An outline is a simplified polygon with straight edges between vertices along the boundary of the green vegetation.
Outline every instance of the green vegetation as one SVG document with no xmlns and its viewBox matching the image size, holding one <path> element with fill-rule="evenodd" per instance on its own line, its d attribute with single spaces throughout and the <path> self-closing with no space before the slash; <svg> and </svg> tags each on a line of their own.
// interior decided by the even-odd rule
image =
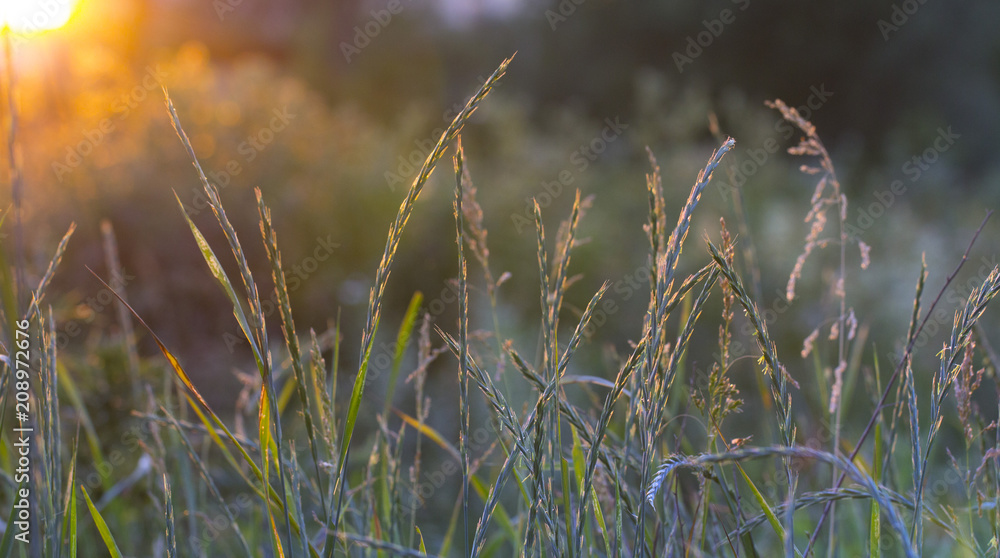
<svg viewBox="0 0 1000 558">
<path fill-rule="evenodd" d="M 1000 288 L 1000 270 L 994 267 L 958 303 L 937 371 L 914 359 L 926 327 L 952 299 L 950 288 L 969 252 L 941 265 L 951 271 L 936 297 L 926 294 L 927 264 L 917 276 L 911 318 L 896 362 L 880 363 L 856 310 L 848 306 L 853 269 L 870 267 L 870 245 L 849 233 L 849 203 L 815 126 L 781 101 L 770 103 L 801 140 L 788 150 L 817 185 L 806 211 L 809 230 L 786 287 L 788 301 L 816 295 L 818 309 L 834 308 L 812 332 L 790 342 L 775 337 L 740 189 L 729 188 L 738 235 L 723 222 L 708 238 L 688 238 L 700 201 L 720 174 L 734 185 L 736 169 L 726 163 L 738 143 L 723 136 L 697 176 L 673 227 L 663 170 L 649 151 L 647 253 L 641 272 L 607 273 L 609 277 L 648 277 L 636 294 L 649 294 L 644 313 L 628 316 L 633 342 L 595 366 L 577 366 L 612 309 L 614 280 L 605 282 L 577 308 L 566 295 L 576 282 L 584 216 L 603 209 L 576 190 L 568 216 L 555 230 L 537 198 L 530 206 L 537 259 L 538 303 L 505 299 L 507 275 L 491 267 L 487 230 L 474 183 L 476 154 L 462 146 L 462 130 L 508 69 L 508 58 L 485 81 L 430 147 L 392 220 L 361 324 L 344 324 L 334 308 L 327 331 L 297 329 L 283 239 L 271 216 L 271 196 L 256 189 L 258 233 L 227 213 L 222 199 L 248 192 L 226 191 L 202 166 L 182 123 L 186 115 L 168 98 L 168 114 L 200 182 L 199 197 L 214 219 L 194 216 L 185 185 L 177 186 L 177 210 L 231 312 L 255 369 L 224 413 L 197 387 L 204 365 L 180 356 L 129 303 L 122 276 L 101 280 L 117 306 L 119 335 L 92 357 L 116 377 L 123 402 L 95 428 L 85 379 L 68 371 L 46 294 L 73 233 L 71 227 L 37 281 L 22 256 L 0 251 L 4 364 L 1 382 L 3 507 L 11 506 L 0 555 L 91 556 L 99 545 L 114 556 L 744 556 L 1000 554 L 1000 431 L 972 401 L 983 380 L 996 380 L 995 357 L 979 321 Z M 397 276 L 408 222 L 422 218 L 417 202 L 435 170 L 444 175 L 453 162 L 457 321 L 433 320 L 420 292 L 395 316 L 386 310 L 387 287 Z M 18 437 L 14 428 L 22 344 L 30 347 L 31 409 L 35 422 L 28 475 L 20 475 Z M 811 263 L 827 246 L 839 252 L 829 289 L 804 289 Z M 538 346 L 524 346 L 502 311 L 509 304 L 538 316 Z M 31 550 L 16 540 L 22 488 L 30 510 Z M 747 355 L 756 359 L 749 381 L 734 379 L 734 364 Z M 114 233 L 106 227 L 104 249 L 111 270 L 119 267 Z M 431 364 L 450 366 L 446 387 L 428 385 Z M 19 219 L 1 223 L 16 245 L 24 233 Z M 641 188 L 622 188 L 620 196 L 642 204 Z M 343 371 L 343 352 L 357 353 L 356 367 Z M 268 267 L 252 266 L 251 250 L 264 253 Z M 535 275 L 534 263 L 525 261 L 516 275 Z M 152 340 L 161 354 L 144 351 L 139 339 Z M 367 226 L 353 234 L 366 237 L 378 232 Z M 940 436 L 958 424 L 960 436 Z M 420 240 L 448 244 L 450 236 Z M 389 387 L 372 393 L 376 379 Z M 378 344 L 379 332 L 396 340 Z"/>
</svg>

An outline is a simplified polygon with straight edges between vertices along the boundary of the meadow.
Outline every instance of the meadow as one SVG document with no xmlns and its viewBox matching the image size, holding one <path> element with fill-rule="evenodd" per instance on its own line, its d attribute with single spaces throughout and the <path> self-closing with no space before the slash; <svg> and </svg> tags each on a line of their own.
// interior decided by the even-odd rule
<svg viewBox="0 0 1000 558">
<path fill-rule="evenodd" d="M 989 211 L 942 210 L 938 234 L 922 235 L 900 208 L 931 196 L 922 185 L 941 178 L 941 161 L 963 136 L 945 125 L 924 136 L 892 177 L 855 199 L 848 179 L 872 182 L 852 167 L 841 181 L 839 158 L 810 118 L 838 94 L 817 83 L 794 104 L 776 98 L 757 108 L 738 98 L 713 110 L 702 98 L 649 78 L 646 105 L 683 100 L 678 111 L 650 107 L 640 119 L 554 114 L 539 130 L 502 85 L 523 61 L 517 54 L 466 85 L 473 93 L 443 106 L 409 105 L 387 126 L 351 104 L 329 109 L 307 87 L 259 59 L 214 70 L 203 48 L 189 43 L 163 64 L 130 69 L 127 91 L 74 97 L 79 104 L 111 108 L 90 127 L 53 122 L 37 107 L 21 110 L 7 88 L 5 128 L 11 204 L 0 216 L 0 408 L 1 556 L 939 556 L 1000 556 L 1000 405 L 990 304 L 1000 290 L 1000 268 L 988 256 L 997 229 Z M 651 122 L 668 124 L 684 141 L 664 142 Z"/>
</svg>

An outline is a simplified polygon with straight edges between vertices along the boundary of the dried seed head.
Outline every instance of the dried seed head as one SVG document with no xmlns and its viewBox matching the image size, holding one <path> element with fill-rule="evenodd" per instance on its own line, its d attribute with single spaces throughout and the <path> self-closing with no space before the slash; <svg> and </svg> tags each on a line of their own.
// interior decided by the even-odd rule
<svg viewBox="0 0 1000 558">
<path fill-rule="evenodd" d="M 975 404 L 971 400 L 973 392 L 979 387 L 986 368 L 975 371 L 973 361 L 975 342 L 971 341 L 966 347 L 954 387 L 960 421 L 964 426 L 964 432 L 967 443 L 971 443 L 974 438 L 971 416 L 977 411 Z"/>
<path fill-rule="evenodd" d="M 841 360 L 834 372 L 834 384 L 831 391 L 831 397 L 830 402 L 829 411 L 832 415 L 836 410 L 838 408 L 842 393 L 843 381 L 843 374 L 847 366 L 846 360 Z"/>
<path fill-rule="evenodd" d="M 861 269 L 867 269 L 870 264 L 870 253 L 871 247 L 864 242 L 858 239 L 858 245 L 860 252 L 862 261 L 861 262 Z"/>
<path fill-rule="evenodd" d="M 803 347 L 801 353 L 801 357 L 805 358 L 811 353 L 814 347 L 814 344 L 819 334 L 819 329 L 818 327 L 812 331 L 803 342 Z"/>
<path fill-rule="evenodd" d="M 839 298 L 845 298 L 845 292 L 844 277 L 840 276 L 834 287 L 834 295 Z"/>
<path fill-rule="evenodd" d="M 850 308 L 848 316 L 846 320 L 849 330 L 847 340 L 853 340 L 857 331 L 858 324 L 853 308 Z"/>
</svg>

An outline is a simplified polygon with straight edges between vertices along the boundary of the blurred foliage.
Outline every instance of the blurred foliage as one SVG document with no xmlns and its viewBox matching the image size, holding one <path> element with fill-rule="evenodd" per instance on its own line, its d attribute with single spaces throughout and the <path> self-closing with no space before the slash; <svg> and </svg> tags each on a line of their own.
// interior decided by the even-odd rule
<svg viewBox="0 0 1000 558">
<path fill-rule="evenodd" d="M 534 347 L 538 291 L 532 228 L 518 226 L 531 197 L 549 194 L 544 185 L 568 176 L 571 181 L 542 213 L 552 226 L 567 215 L 573 187 L 596 198 L 580 228 L 588 242 L 573 259 L 573 272 L 582 274 L 567 303 L 579 310 L 605 279 L 616 307 L 587 348 L 592 375 L 607 374 L 606 348 L 622 349 L 638 332 L 647 294 L 635 275 L 645 264 L 647 146 L 657 155 L 674 213 L 715 143 L 708 129 L 708 114 L 717 113 L 723 132 L 738 139 L 730 164 L 738 172 L 772 138 L 783 148 L 795 143 L 776 129 L 777 116 L 763 108 L 762 100 L 778 97 L 799 106 L 823 86 L 835 95 L 811 116 L 830 146 L 851 202 L 851 221 L 904 173 L 901 165 L 933 144 L 939 128 L 951 126 L 963 136 L 862 234 L 873 247 L 873 268 L 853 274 L 851 296 L 881 353 L 890 353 L 904 332 L 921 252 L 926 251 L 933 285 L 949 272 L 979 220 L 980 206 L 1000 202 L 996 148 L 1000 131 L 1000 37 L 995 32 L 996 2 L 927 3 L 885 42 L 877 21 L 892 17 L 893 4 L 850 1 L 820 7 L 794 2 L 692 4 L 587 0 L 554 29 L 545 13 L 561 4 L 526 5 L 504 16 L 449 23 L 435 3 L 408 3 L 348 64 L 342 51 L 384 6 L 357 2 L 243 2 L 219 16 L 207 2 L 85 2 L 79 21 L 60 37 L 18 47 L 21 142 L 28 186 L 33 269 L 42 271 L 50 247 L 71 220 L 80 225 L 53 291 L 59 320 L 84 326 L 68 342 L 85 353 L 116 328 L 114 315 L 86 304 L 100 289 L 84 265 L 107 277 L 99 236 L 99 221 L 110 219 L 118 236 L 129 298 L 155 329 L 200 371 L 198 381 L 221 386 L 215 404 L 232 405 L 236 381 L 228 371 L 248 365 L 248 347 L 229 343 L 237 327 L 218 288 L 212 284 L 172 196 L 198 210 L 198 179 L 169 124 L 158 79 L 168 88 L 204 168 L 217 184 L 261 284 L 270 282 L 251 189 L 259 187 L 271 208 L 286 267 L 303 271 L 291 294 L 300 329 L 324 330 L 341 309 L 348 348 L 356 339 L 387 226 L 417 165 L 455 110 L 502 57 L 519 51 L 507 78 L 465 130 L 467 162 L 485 212 L 494 274 L 513 273 L 500 292 L 503 333 Z M 756 166 L 742 187 L 752 236 L 737 239 L 759 251 L 761 306 L 775 305 L 807 231 L 803 222 L 812 184 L 781 149 Z M 422 290 L 428 303 L 441 300 L 455 274 L 448 172 L 436 175 L 418 206 L 389 285 L 387 321 L 395 323 L 414 290 Z M 829 271 L 835 263 L 826 253 L 801 281 L 802 307 L 774 322 L 773 333 L 790 354 L 829 311 Z M 733 212 L 731 189 L 711 185 L 693 224 L 696 240 Z M 736 17 L 681 73 L 673 58 L 725 8 Z M 585 153 L 611 120 L 628 126 L 591 159 Z M 987 235 L 972 256 L 973 263 L 1000 251 L 995 235 Z M 434 317 L 441 324 L 453 323 L 456 305 L 444 303 Z M 485 307 L 473 307 L 474 327 L 491 329 Z M 318 262 L 317 251 L 333 246 L 329 258 Z M 358 356 L 348 349 L 341 358 L 351 364 Z M 91 356 L 93 370 L 104 369 L 99 356 Z M 978 262 L 961 277 L 975 277 Z"/>
</svg>

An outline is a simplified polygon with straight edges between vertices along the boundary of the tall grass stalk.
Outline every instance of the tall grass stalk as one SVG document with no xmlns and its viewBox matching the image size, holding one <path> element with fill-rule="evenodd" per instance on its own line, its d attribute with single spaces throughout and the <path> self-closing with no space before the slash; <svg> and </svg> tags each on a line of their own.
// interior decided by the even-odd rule
<svg viewBox="0 0 1000 558">
<path fill-rule="evenodd" d="M 269 439 L 273 428 L 275 455 L 275 466 L 278 472 L 282 508 L 285 514 L 286 538 L 290 547 L 293 540 L 286 482 L 280 415 L 272 361 L 265 320 L 257 287 L 236 231 L 225 212 L 216 186 L 207 179 L 188 137 L 180 123 L 180 119 L 169 96 L 165 91 L 168 109 L 173 126 L 196 170 L 213 212 L 226 238 L 238 265 L 247 303 L 250 311 L 250 321 L 246 318 L 242 305 L 216 257 L 178 199 L 178 203 L 212 272 L 229 297 L 238 320 L 253 350 L 257 366 L 265 388 L 261 395 L 258 418 L 262 451 L 261 466 L 265 488 L 270 485 L 269 480 L 271 465 L 269 457 L 271 446 L 265 439 Z M 265 507 L 271 527 L 272 543 L 276 553 L 283 557 L 284 553 L 270 505 Z"/>
<path fill-rule="evenodd" d="M 504 74 L 511 60 L 506 58 L 483 84 L 442 134 L 412 183 L 390 227 L 381 261 L 376 272 L 375 282 L 370 294 L 367 316 L 360 343 L 359 371 L 356 377 L 341 441 L 341 453 L 338 464 L 338 498 L 337 511 L 334 515 L 332 528 L 335 533 L 340 523 L 346 477 L 346 466 L 356 419 L 366 381 L 369 361 L 381 313 L 381 302 L 401 237 L 415 203 L 438 161 L 444 154 L 446 148 L 456 136 L 477 107 Z"/>
<path fill-rule="evenodd" d="M 460 450 L 462 457 L 462 482 L 464 554 L 468 555 L 470 551 L 469 542 L 469 437 L 468 365 L 468 294 L 465 253 L 465 232 L 463 204 L 464 191 L 463 182 L 465 176 L 464 165 L 464 156 L 460 137 L 457 137 L 454 164 L 456 177 L 455 198 L 453 206 L 456 223 L 456 240 L 458 257 L 459 287 L 458 303 L 459 307 L 459 366 L 458 370 L 460 390 Z"/>
<path fill-rule="evenodd" d="M 802 172 L 819 177 L 811 202 L 811 208 L 804 221 L 811 224 L 802 254 L 797 259 L 787 285 L 787 297 L 789 301 L 795 299 L 795 287 L 808 257 L 815 248 L 825 247 L 830 241 L 822 237 L 827 219 L 826 212 L 829 207 L 835 210 L 839 227 L 838 244 L 839 249 L 839 273 L 834 284 L 833 293 L 839 304 L 839 313 L 828 337 L 837 342 L 837 362 L 833 372 L 833 384 L 830 392 L 829 413 L 833 415 L 833 433 L 831 450 L 835 453 L 839 451 L 843 405 L 844 375 L 848 368 L 847 343 L 855 337 L 856 321 L 849 325 L 846 289 L 846 251 L 849 240 L 847 229 L 848 202 L 837 176 L 832 160 L 814 125 L 799 114 L 798 110 L 777 99 L 766 105 L 779 111 L 784 119 L 798 127 L 805 135 L 795 147 L 789 148 L 788 152 L 794 155 L 817 157 L 820 166 L 801 165 Z M 835 524 L 836 514 L 831 514 L 827 554 L 833 555 L 836 549 Z M 861 266 L 864 270 L 869 264 L 869 246 L 859 239 L 852 239 L 858 246 L 862 256 Z M 809 351 L 804 349 L 803 354 L 807 356 Z M 833 470 L 832 475 L 836 478 L 837 472 Z"/>
<path fill-rule="evenodd" d="M 641 453 L 640 470 L 640 486 L 647 486 L 649 482 L 649 467 L 652 461 L 653 437 L 659 429 L 671 379 L 673 370 L 665 378 L 662 360 L 666 333 L 664 325 L 668 315 L 665 311 L 673 287 L 674 275 L 693 212 L 715 169 L 724 157 L 735 145 L 735 141 L 730 137 L 712 154 L 706 167 L 700 172 L 684 206 L 681 210 L 677 223 L 665 245 L 661 249 L 662 234 L 656 231 L 664 229 L 661 224 L 665 218 L 660 216 L 662 204 L 655 200 L 651 203 L 652 211 L 649 230 L 652 249 L 651 258 L 655 263 L 654 284 L 644 326 L 644 337 L 645 344 L 639 383 L 640 396 L 633 399 L 633 407 L 640 421 L 636 429 Z M 639 506 L 633 547 L 638 549 L 645 539 L 645 506 Z M 674 353 L 684 350 L 684 346 L 674 346 Z M 663 196 L 654 192 L 656 186 L 649 188 L 653 196 Z"/>
<path fill-rule="evenodd" d="M 916 342 L 944 294 L 946 293 L 968 259 L 970 253 L 978 238 L 992 215 L 992 211 L 988 211 L 986 215 L 974 234 L 961 258 L 956 266 L 948 276 L 924 315 L 923 319 L 914 330 L 913 324 L 917 322 L 912 318 L 904 351 L 893 373 L 887 381 L 873 413 L 847 458 L 852 460 L 857 456 L 880 415 L 882 408 L 885 406 L 894 384 L 909 364 Z M 829 514 L 833 503 L 826 503 L 805 550 L 807 554 L 815 542 L 825 519 Z M 914 303 L 914 319 L 919 314 L 919 299 L 922 292 L 924 277 L 922 273 L 917 289 L 917 299 Z M 839 489 L 847 476 L 842 473 L 834 484 L 834 489 Z"/>
</svg>

